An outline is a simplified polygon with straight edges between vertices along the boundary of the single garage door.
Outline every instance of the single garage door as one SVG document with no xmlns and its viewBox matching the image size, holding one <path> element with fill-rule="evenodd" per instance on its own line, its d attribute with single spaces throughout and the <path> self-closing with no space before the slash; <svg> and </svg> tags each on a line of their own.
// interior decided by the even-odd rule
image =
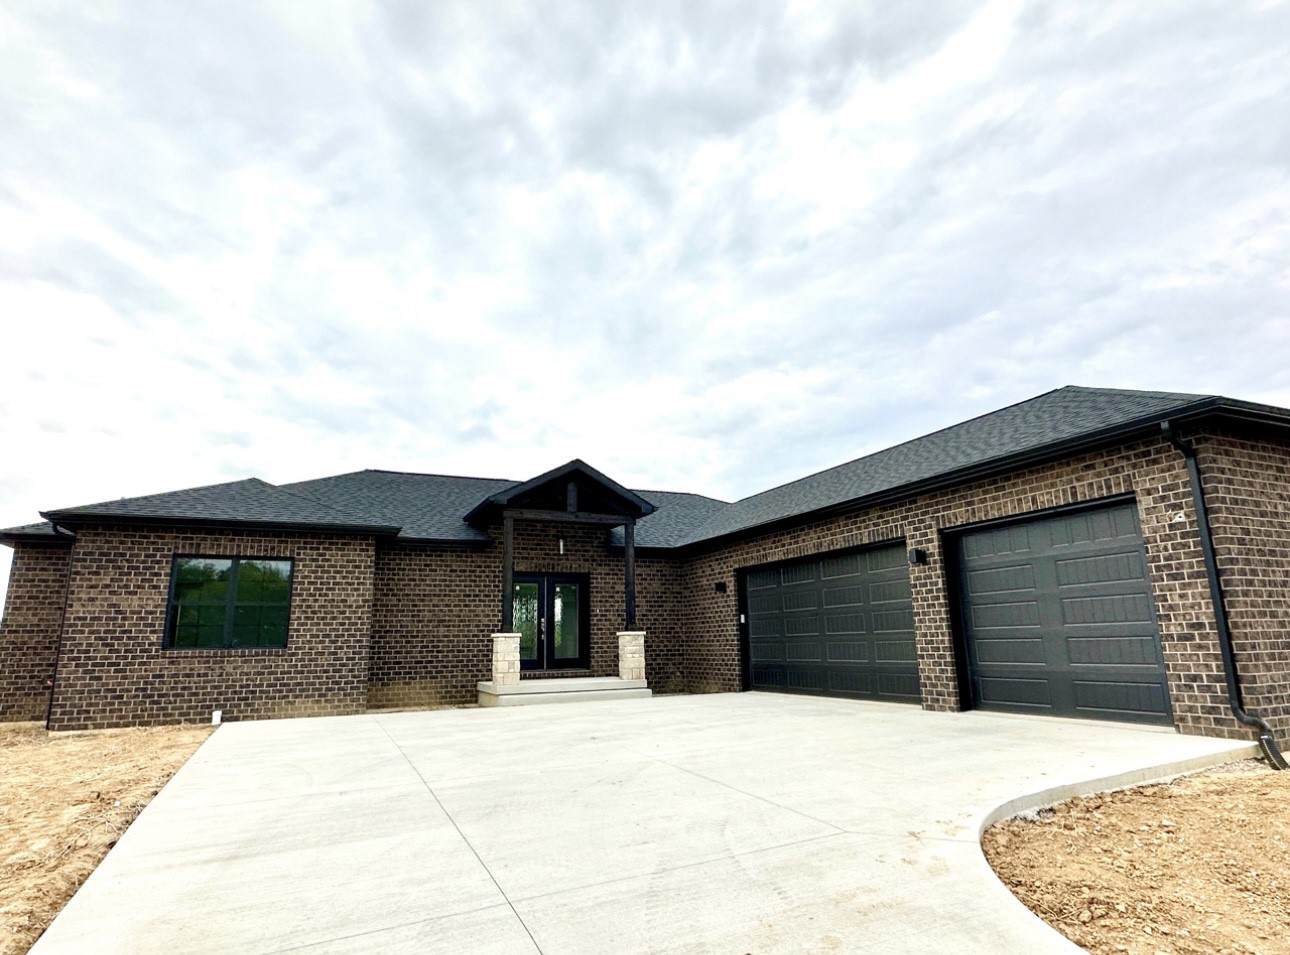
<svg viewBox="0 0 1290 955">
<path fill-rule="evenodd" d="M 912 702 L 919 702 L 919 687 L 908 567 L 903 544 L 865 551 L 835 554 L 782 566 L 750 569 L 745 574 L 750 680 L 753 689 Z"/>
<path fill-rule="evenodd" d="M 981 708 L 1067 716 L 1168 724 L 1170 716 L 1164 669 L 1135 505 L 1127 503 L 962 534 L 958 549 L 963 630 L 966 640 L 969 674 L 975 705 Z"/>
</svg>

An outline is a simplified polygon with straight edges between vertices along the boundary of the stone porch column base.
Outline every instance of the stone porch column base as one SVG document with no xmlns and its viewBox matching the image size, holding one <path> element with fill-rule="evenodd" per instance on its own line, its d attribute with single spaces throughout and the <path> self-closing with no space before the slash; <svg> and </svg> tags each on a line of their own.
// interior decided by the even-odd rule
<svg viewBox="0 0 1290 955">
<path fill-rule="evenodd" d="M 621 679 L 644 682 L 646 678 L 644 648 L 646 633 L 642 631 L 627 631 L 618 633 L 619 649 L 619 675 Z"/>
<path fill-rule="evenodd" d="M 493 641 L 492 670 L 492 684 L 497 687 L 516 685 L 520 682 L 520 653 L 519 648 L 521 633 L 496 633 L 492 635 Z"/>
</svg>

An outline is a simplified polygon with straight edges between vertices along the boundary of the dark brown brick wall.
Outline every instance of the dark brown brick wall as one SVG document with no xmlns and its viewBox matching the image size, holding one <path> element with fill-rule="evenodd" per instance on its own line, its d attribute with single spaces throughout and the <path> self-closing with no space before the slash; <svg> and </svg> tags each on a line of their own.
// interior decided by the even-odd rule
<svg viewBox="0 0 1290 955">
<path fill-rule="evenodd" d="M 500 626 L 502 562 L 501 528 L 494 527 L 492 544 L 478 549 L 446 545 L 393 545 L 380 548 L 377 553 L 370 701 L 373 707 L 414 707 L 476 702 L 478 681 L 491 678 L 491 636 Z M 590 670 L 577 672 L 601 677 L 618 674 L 617 633 L 624 628 L 623 556 L 608 549 L 608 533 L 603 527 L 517 521 L 515 531 L 515 572 L 584 573 L 590 577 L 591 625 Z M 662 692 L 683 690 L 675 597 L 678 587 L 678 568 L 674 561 L 637 557 L 637 628 L 646 630 L 647 676 L 652 688 Z M 559 555 L 559 539 L 565 539 L 565 555 Z"/>
<path fill-rule="evenodd" d="M 15 546 L 3 616 L 0 622 L 0 721 L 45 720 L 48 710 L 51 682 L 55 671 L 71 547 L 65 544 L 21 544 Z"/>
<path fill-rule="evenodd" d="M 1245 436 L 1210 434 L 1196 441 L 1207 505 L 1246 709 L 1267 720 L 1276 730 L 1283 746 L 1290 746 L 1290 444 Z"/>
<path fill-rule="evenodd" d="M 738 568 L 893 540 L 928 551 L 928 564 L 910 568 L 923 705 L 932 711 L 961 709 L 953 636 L 954 611 L 949 600 L 942 533 L 966 525 L 1125 494 L 1136 495 L 1177 726 L 1184 732 L 1249 737 L 1226 709 L 1220 658 L 1185 467 L 1180 454 L 1160 439 L 1095 453 L 891 505 L 836 517 L 726 545 L 686 561 L 683 572 L 684 663 L 690 691 L 738 690 L 740 681 L 735 573 Z M 726 595 L 715 593 L 713 584 L 721 579 L 729 583 Z M 1172 522 L 1178 512 L 1185 514 L 1182 523 Z"/>
<path fill-rule="evenodd" d="M 285 533 L 210 532 L 105 527 L 79 529 L 73 551 L 62 650 L 56 677 L 49 729 L 63 730 L 210 720 L 212 710 L 221 709 L 226 720 L 360 713 L 366 709 L 374 552 L 373 539 Z M 289 642 L 285 649 L 169 650 L 162 648 L 172 556 L 185 554 L 294 558 Z"/>
</svg>

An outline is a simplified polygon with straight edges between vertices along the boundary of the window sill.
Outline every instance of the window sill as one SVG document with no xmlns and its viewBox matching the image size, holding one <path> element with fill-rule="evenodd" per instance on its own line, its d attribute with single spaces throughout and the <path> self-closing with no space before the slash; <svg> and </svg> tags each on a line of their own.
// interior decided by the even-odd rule
<svg viewBox="0 0 1290 955">
<path fill-rule="evenodd" d="M 284 655 L 288 652 L 288 647 L 162 647 L 163 655 L 173 654 L 184 656 L 192 654 L 222 656 L 267 656 Z"/>
</svg>

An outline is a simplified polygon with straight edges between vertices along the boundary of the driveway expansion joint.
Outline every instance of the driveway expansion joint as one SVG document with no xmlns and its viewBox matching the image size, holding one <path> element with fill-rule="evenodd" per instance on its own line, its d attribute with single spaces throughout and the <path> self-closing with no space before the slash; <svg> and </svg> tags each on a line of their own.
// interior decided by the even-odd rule
<svg viewBox="0 0 1290 955">
<path fill-rule="evenodd" d="M 515 918 L 524 929 L 537 952 L 542 955 L 542 950 L 530 928 L 519 913 L 496 877 L 475 847 L 471 842 L 420 770 L 407 755 L 396 739 L 377 718 L 376 723 L 389 738 L 391 742 L 416 774 L 445 817 L 451 824 L 463 842 L 470 850 L 489 877 Z"/>
</svg>

